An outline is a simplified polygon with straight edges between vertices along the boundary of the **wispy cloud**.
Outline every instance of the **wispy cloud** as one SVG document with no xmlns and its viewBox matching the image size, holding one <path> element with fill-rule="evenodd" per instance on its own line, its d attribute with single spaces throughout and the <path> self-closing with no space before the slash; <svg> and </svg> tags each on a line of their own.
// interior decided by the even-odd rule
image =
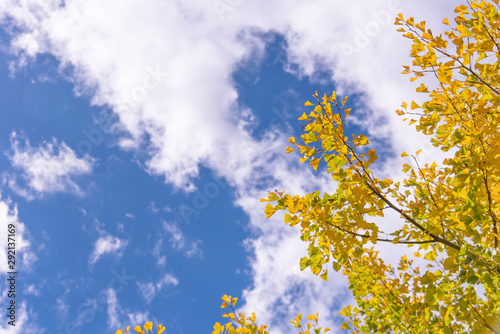
<svg viewBox="0 0 500 334">
<path fill-rule="evenodd" d="M 106 298 L 107 304 L 107 323 L 109 329 L 115 331 L 125 324 L 130 324 L 134 325 L 146 323 L 144 322 L 154 320 L 150 318 L 149 311 L 131 311 L 127 309 L 122 308 L 118 300 L 117 296 L 116 291 L 111 288 L 107 290 Z M 128 320 L 123 320 L 125 318 Z"/>
<path fill-rule="evenodd" d="M 164 267 L 166 264 L 166 257 L 163 253 L 162 251 L 163 249 L 163 238 L 158 238 L 152 251 L 153 256 L 157 259 L 157 266 L 160 267 Z"/>
<path fill-rule="evenodd" d="M 36 288 L 34 284 L 29 284 L 31 285 L 27 285 L 24 290 L 24 294 L 29 295 L 40 296 L 40 290 Z"/>
<path fill-rule="evenodd" d="M 116 293 L 112 288 L 109 288 L 107 292 L 107 307 L 108 323 L 108 327 L 110 328 L 114 328 L 118 329 L 121 324 L 119 319 L 120 315 L 120 309 L 117 298 Z"/>
<path fill-rule="evenodd" d="M 137 282 L 138 286 L 141 293 L 146 302 L 149 304 L 164 287 L 171 286 L 176 286 L 179 284 L 179 280 L 174 276 L 170 274 L 165 274 L 159 281 L 155 282 Z"/>
<path fill-rule="evenodd" d="M 37 321 L 37 315 L 32 309 L 28 307 L 26 301 L 20 301 L 18 305 L 16 301 L 16 312 L 15 327 L 8 324 L 9 318 L 4 316 L 4 321 L 0 322 L 0 333 L 5 334 L 14 334 L 35 333 L 39 333 L 43 334 L 47 331 L 43 328 L 40 328 L 36 321 Z M 0 303 L 7 306 L 11 299 L 7 299 L 8 288 L 4 290 L 0 291 Z"/>
<path fill-rule="evenodd" d="M 171 247 L 176 250 L 183 252 L 187 257 L 202 256 L 202 249 L 200 248 L 201 240 L 195 240 L 195 241 L 187 239 L 183 233 L 177 225 L 177 224 L 170 222 L 163 222 L 163 228 L 166 234 L 168 235 Z"/>
<path fill-rule="evenodd" d="M 15 235 L 16 257 L 18 260 L 16 263 L 16 269 L 31 270 L 38 257 L 31 247 L 29 232 L 24 223 L 19 220 L 17 206 L 8 200 L 2 200 L 0 196 L 0 270 L 5 273 L 9 271 L 7 252 L 8 234 L 10 223 L 14 226 Z"/>
<path fill-rule="evenodd" d="M 56 303 L 53 307 L 53 309 L 57 312 L 58 316 L 61 321 L 65 321 L 67 319 L 70 307 L 63 298 L 58 298 L 56 299 Z"/>
<path fill-rule="evenodd" d="M 69 192 L 78 194 L 82 194 L 81 189 L 74 180 L 74 178 L 81 175 L 88 174 L 92 171 L 94 160 L 87 156 L 84 158 L 78 158 L 73 150 L 72 150 L 63 142 L 59 143 L 55 138 L 50 142 L 44 142 L 36 148 L 31 146 L 28 139 L 25 134 L 13 132 L 11 135 L 11 146 L 12 152 L 7 154 L 12 166 L 17 172 L 3 173 L 3 182 L 8 184 L 11 189 L 20 195 L 28 199 L 32 199 L 38 197 L 48 194 L 60 192 Z"/>
<path fill-rule="evenodd" d="M 123 249 L 127 246 L 127 241 L 118 238 L 107 234 L 100 237 L 95 241 L 94 245 L 94 249 L 89 259 L 89 263 L 92 267 L 103 255 L 108 254 L 114 254 L 121 257 Z"/>
<path fill-rule="evenodd" d="M 139 312 L 131 312 L 127 314 L 128 320 L 129 323 L 134 324 L 142 324 L 149 321 L 152 321 L 150 314 L 149 316 L 149 311 L 145 311 L 143 312 L 137 311 Z"/>
</svg>

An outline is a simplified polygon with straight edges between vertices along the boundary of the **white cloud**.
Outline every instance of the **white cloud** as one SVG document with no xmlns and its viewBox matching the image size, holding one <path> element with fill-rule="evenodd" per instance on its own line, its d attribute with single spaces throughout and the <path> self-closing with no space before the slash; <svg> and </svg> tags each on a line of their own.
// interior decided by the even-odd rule
<svg viewBox="0 0 500 334">
<path fill-rule="evenodd" d="M 296 315 L 292 309 L 276 310 L 275 305 L 298 298 L 310 310 L 338 309 L 338 296 L 344 296 L 335 278 L 326 285 L 310 275 L 297 271 L 298 260 L 305 251 L 296 234 L 285 229 L 277 219 L 271 223 L 262 217 L 262 205 L 256 200 L 264 194 L 259 190 L 262 185 L 271 189 L 275 186 L 296 193 L 331 187 L 327 178 L 319 179 L 303 168 L 294 170 L 293 158 L 281 155 L 286 136 L 271 129 L 259 142 L 246 132 L 250 111 L 237 106 L 237 93 L 231 75 L 242 60 L 258 62 L 265 42 L 255 32 L 275 32 L 283 35 L 287 43 L 288 70 L 300 76 L 314 76 L 318 69 L 330 71 L 340 93 L 363 93 L 352 117 L 372 134 L 385 139 L 380 149 L 397 153 L 403 150 L 414 151 L 425 143 L 420 136 L 408 129 L 394 113 L 403 100 L 419 100 L 423 97 L 414 93 L 415 84 L 409 83 L 409 77 L 400 75 L 402 65 L 411 64 L 409 42 L 399 35 L 385 13 L 393 14 L 397 4 L 388 0 L 364 1 L 356 5 L 348 2 L 324 0 L 252 1 L 235 2 L 228 11 L 218 12 L 211 1 L 150 1 L 146 7 L 138 0 L 92 0 L 67 2 L 65 7 L 49 11 L 40 19 L 33 18 L 40 1 L 28 0 L 21 5 L 12 1 L 2 9 L 23 32 L 14 39 L 13 52 L 29 57 L 46 51 L 59 59 L 63 67 L 72 66 L 77 91 L 91 95 L 94 104 L 110 106 L 119 118 L 119 129 L 126 132 L 120 145 L 127 149 L 139 148 L 148 152 L 147 169 L 150 173 L 164 175 L 166 181 L 186 191 L 194 190 L 191 178 L 197 175 L 200 164 L 213 169 L 235 187 L 239 204 L 249 216 L 252 228 L 261 233 L 248 243 L 254 254 L 251 265 L 254 282 L 245 293 L 248 310 L 257 309 L 266 314 L 277 332 L 289 330 L 279 319 L 288 319 Z M 417 2 L 400 1 L 401 12 L 427 21 L 427 26 L 435 28 L 444 16 L 453 16 L 454 2 L 425 0 Z M 399 175 L 399 158 L 379 167 L 388 174 Z M 176 226 L 169 226 L 168 231 L 175 245 L 182 245 L 183 238 Z M 285 282 L 305 290 L 302 297 L 279 285 Z M 429 153 L 423 158 L 441 157 L 428 145 Z"/>
<path fill-rule="evenodd" d="M 0 196 L 0 272 L 5 273 L 12 271 L 17 271 L 32 270 L 34 262 L 37 260 L 37 256 L 31 249 L 31 243 L 28 230 L 23 222 L 19 222 L 17 206 L 12 204 L 9 200 L 1 200 Z M 16 317 L 15 326 L 11 326 L 7 322 L 9 319 L 4 316 L 4 320 L 0 324 L 0 332 L 7 334 L 19 334 L 38 331 L 44 333 L 45 329 L 39 327 L 36 323 L 37 315 L 28 307 L 26 302 L 16 299 Z M 10 269 L 7 256 L 8 244 L 8 229 L 11 228 L 11 224 L 15 226 L 15 269 Z M 11 300 L 8 296 L 8 289 L 0 290 L 0 305 L 8 305 Z M 22 293 L 29 294 L 38 295 L 39 291 L 32 285 L 29 285 Z M 19 287 L 19 276 L 15 286 Z"/>
<path fill-rule="evenodd" d="M 29 284 L 31 285 L 26 286 L 24 290 L 24 294 L 29 295 L 40 296 L 40 292 L 39 289 L 36 288 L 34 284 Z"/>
<path fill-rule="evenodd" d="M 57 298 L 56 301 L 56 303 L 53 308 L 57 313 L 60 320 L 63 321 L 67 320 L 67 318 L 70 307 L 65 301 L 63 298 Z"/>
<path fill-rule="evenodd" d="M 165 274 L 163 278 L 155 283 L 153 282 L 137 282 L 140 291 L 143 297 L 148 304 L 154 299 L 159 292 L 161 292 L 164 287 L 171 286 L 176 286 L 179 284 L 179 280 L 174 276 L 170 274 Z"/>
<path fill-rule="evenodd" d="M 26 301 L 21 301 L 17 295 L 15 306 L 15 326 L 11 325 L 7 322 L 13 320 L 6 316 L 7 314 L 7 310 L 5 310 L 6 314 L 2 317 L 4 318 L 2 322 L 0 322 L 0 333 L 5 334 L 16 334 L 33 333 L 38 332 L 42 334 L 46 331 L 44 328 L 40 328 L 39 324 L 37 324 L 37 314 L 33 312 L 32 308 L 28 308 Z M 9 289 L 8 288 L 0 291 L 0 301 L 1 305 L 5 305 L 6 309 L 12 299 L 8 297 L 8 293 Z"/>
<path fill-rule="evenodd" d="M 159 257 L 157 261 L 157 265 L 160 267 L 164 267 L 166 264 L 166 256 L 163 256 Z"/>
<path fill-rule="evenodd" d="M 37 255 L 31 249 L 31 243 L 29 235 L 29 232 L 24 223 L 19 220 L 17 206 L 12 204 L 9 200 L 1 200 L 0 196 L 0 271 L 4 272 L 13 271 L 9 269 L 8 256 L 8 239 L 9 229 L 14 226 L 15 234 L 14 238 L 15 242 L 15 256 L 16 260 L 15 265 L 15 269 L 30 270 L 37 259 Z"/>
<path fill-rule="evenodd" d="M 158 238 L 156 242 L 155 246 L 152 252 L 153 256 L 157 259 L 157 266 L 160 267 L 164 267 L 166 264 L 166 256 L 162 254 L 162 252 L 163 238 Z"/>
<path fill-rule="evenodd" d="M 169 236 L 169 240 L 172 248 L 176 250 L 181 251 L 188 257 L 192 257 L 197 256 L 201 257 L 203 253 L 200 247 L 201 240 L 197 240 L 193 241 L 189 240 L 185 237 L 183 233 L 175 223 L 163 222 L 163 228 L 166 234 Z M 161 243 L 157 246 L 161 248 Z"/>
<path fill-rule="evenodd" d="M 156 213 L 160 211 L 160 209 L 156 207 L 156 205 L 154 201 L 152 201 L 150 205 L 149 207 L 148 205 L 148 209 L 153 213 Z"/>
<path fill-rule="evenodd" d="M 117 223 L 117 230 L 122 233 L 124 232 L 124 224 L 122 223 Z"/>
<path fill-rule="evenodd" d="M 142 312 L 138 311 L 140 312 L 132 312 L 127 314 L 128 319 L 130 324 L 143 324 L 146 322 L 152 321 L 150 314 L 149 316 L 149 311 Z"/>
<path fill-rule="evenodd" d="M 89 264 L 93 265 L 100 259 L 102 255 L 110 253 L 112 254 L 116 254 L 120 257 L 124 248 L 125 248 L 128 242 L 126 241 L 110 235 L 105 234 L 99 238 L 94 245 L 94 249 L 89 259 Z"/>
<path fill-rule="evenodd" d="M 117 329 L 125 327 L 130 325 L 132 328 L 137 325 L 141 325 L 147 321 L 156 321 L 156 319 L 150 319 L 149 311 L 141 312 L 135 312 L 125 309 L 121 307 L 116 294 L 116 291 L 111 288 L 107 290 L 107 317 L 108 315 L 107 323 L 110 330 L 116 331 Z M 127 320 L 122 320 L 126 316 Z M 126 326 L 123 324 L 127 324 Z"/>
<path fill-rule="evenodd" d="M 118 301 L 116 296 L 116 292 L 113 289 L 109 288 L 107 292 L 107 301 L 108 327 L 110 328 L 114 328 L 118 329 L 121 324 L 120 325 L 119 316 L 119 308 Z"/>
<path fill-rule="evenodd" d="M 141 293 L 144 299 L 149 303 L 152 301 L 156 294 L 156 290 L 155 285 L 151 282 L 141 283 L 143 282 L 137 282 L 138 286 Z"/>
<path fill-rule="evenodd" d="M 7 155 L 12 165 L 20 173 L 7 173 L 3 175 L 3 181 L 13 190 L 20 195 L 29 199 L 42 196 L 46 194 L 61 192 L 70 192 L 78 194 L 82 193 L 80 188 L 72 178 L 92 172 L 93 159 L 87 156 L 83 158 L 78 158 L 73 150 L 72 150 L 63 142 L 59 144 L 55 138 L 50 142 L 45 142 L 37 147 L 32 147 L 24 134 L 18 134 L 14 131 L 11 135 L 11 146 L 13 153 Z"/>
</svg>

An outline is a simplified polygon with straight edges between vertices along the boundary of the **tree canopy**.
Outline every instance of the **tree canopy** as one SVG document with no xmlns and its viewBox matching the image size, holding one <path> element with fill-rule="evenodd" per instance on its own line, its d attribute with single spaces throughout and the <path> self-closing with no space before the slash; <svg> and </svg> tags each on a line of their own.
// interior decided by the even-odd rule
<svg viewBox="0 0 500 334">
<path fill-rule="evenodd" d="M 275 191 L 260 201 L 267 202 L 265 213 L 268 218 L 278 211 L 283 211 L 285 224 L 300 228 L 301 240 L 308 243 L 308 254 L 300 260 L 301 270 L 309 268 L 313 274 L 327 280 L 329 266 L 347 276 L 356 303 L 343 308 L 340 313 L 347 318 L 340 328 L 352 329 L 353 333 L 464 333 L 500 333 L 500 255 L 499 251 L 500 225 L 500 21 L 498 0 L 484 1 L 475 0 L 456 7 L 453 23 L 444 18 L 447 31 L 437 36 L 421 22 L 398 15 L 395 23 L 404 36 L 412 40 L 411 56 L 414 63 L 404 67 L 403 73 L 410 74 L 412 82 L 430 74 L 436 84 L 432 89 L 421 83 L 416 90 L 429 97 L 423 104 L 402 102 L 402 108 L 396 111 L 411 126 L 428 137 L 433 145 L 449 154 L 443 162 L 419 163 L 419 152 L 401 153 L 408 161 L 401 166 L 405 176 L 402 180 L 378 177 L 372 169 L 378 158 L 365 135 L 347 135 L 344 130 L 351 110 L 345 108 L 347 97 L 339 100 L 335 93 L 321 95 L 315 92 L 313 101 L 304 103 L 310 109 L 298 119 L 305 122 L 300 140 L 292 137 L 287 153 L 299 150 L 301 162 L 309 161 L 311 168 L 325 166 L 338 188 L 331 194 L 319 191 L 301 196 Z M 232 333 L 268 333 L 265 325 L 257 326 L 255 315 L 248 316 L 235 310 L 236 298 L 224 295 L 222 307 L 231 309 L 224 315 L 229 321 L 224 325 L 215 323 L 213 334 Z M 303 333 L 324 333 L 330 329 L 319 327 L 317 313 L 307 317 L 304 325 L 301 314 L 290 322 Z M 401 254 L 398 265 L 394 266 L 384 260 L 376 249 L 377 243 L 387 243 Z M 372 217 L 385 217 L 390 210 L 402 218 L 397 230 L 385 231 L 382 225 L 374 222 Z"/>
</svg>

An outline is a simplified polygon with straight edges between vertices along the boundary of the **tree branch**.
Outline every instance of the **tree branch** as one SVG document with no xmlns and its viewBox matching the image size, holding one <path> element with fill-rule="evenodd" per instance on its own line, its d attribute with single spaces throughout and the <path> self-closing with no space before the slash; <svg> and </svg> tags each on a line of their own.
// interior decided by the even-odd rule
<svg viewBox="0 0 500 334">
<path fill-rule="evenodd" d="M 395 242 L 393 241 L 397 239 L 392 239 L 394 240 L 378 238 L 375 240 L 383 242 L 390 242 L 394 244 L 421 244 L 432 243 L 437 242 L 434 240 L 414 241 L 406 240 Z M 330 223 L 330 225 L 348 234 L 364 238 L 368 238 L 371 236 L 364 235 L 354 232 L 345 229 L 332 223 Z"/>
</svg>

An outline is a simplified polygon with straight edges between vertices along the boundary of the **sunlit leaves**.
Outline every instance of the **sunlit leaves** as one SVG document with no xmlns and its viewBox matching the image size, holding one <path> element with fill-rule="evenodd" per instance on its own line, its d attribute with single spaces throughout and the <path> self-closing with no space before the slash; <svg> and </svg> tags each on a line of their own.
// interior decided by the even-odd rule
<svg viewBox="0 0 500 334">
<path fill-rule="evenodd" d="M 485 329 L 500 328 L 500 272 L 498 251 L 500 199 L 500 116 L 500 65 L 500 16 L 496 7 L 485 1 L 474 1 L 456 8 L 457 15 L 453 28 L 447 18 L 442 22 L 452 30 L 435 36 L 425 23 L 398 15 L 396 22 L 405 36 L 412 39 L 413 67 L 405 65 L 403 73 L 413 74 L 412 82 L 432 72 L 437 80 L 433 88 L 421 82 L 415 91 L 428 94 L 429 99 L 421 104 L 414 101 L 403 103 L 398 115 L 412 115 L 408 124 L 416 124 L 416 130 L 430 137 L 432 144 L 446 151 L 452 150 L 454 156 L 440 163 L 420 164 L 417 159 L 422 149 L 411 156 L 404 151 L 401 156 L 411 160 L 401 166 L 406 178 L 397 182 L 388 178 L 378 179 L 369 167 L 378 160 L 374 149 L 362 150 L 370 143 L 364 135 L 352 135 L 350 141 L 343 132 L 349 113 L 342 110 L 346 100 L 338 103 L 335 95 L 320 98 L 314 94 L 318 104 L 309 102 L 304 105 L 315 109 L 300 120 L 306 121 L 301 138 L 303 144 L 291 143 L 299 149 L 301 162 L 308 160 L 316 171 L 324 160 L 328 172 L 337 184 L 337 191 L 332 194 L 317 192 L 302 196 L 281 194 L 277 200 L 273 194 L 267 197 L 266 215 L 285 210 L 285 224 L 300 227 L 301 239 L 309 243 L 308 255 L 300 260 L 300 267 L 326 279 L 329 265 L 335 270 L 342 270 L 348 276 L 357 305 L 342 312 L 351 320 L 341 326 L 364 332 L 479 332 Z M 397 270 L 384 263 L 372 246 L 378 242 L 413 245 L 412 256 L 426 262 L 428 266 L 416 265 L 403 254 Z M 404 220 L 399 229 L 388 235 L 369 217 L 384 216 L 384 210 L 396 211 Z M 480 297 L 470 289 L 470 285 L 481 285 L 486 294 Z"/>
<path fill-rule="evenodd" d="M 251 316 L 246 316 L 245 313 L 241 313 L 236 311 L 235 306 L 237 302 L 237 298 L 232 296 L 224 295 L 222 298 L 223 302 L 221 305 L 222 308 L 229 308 L 230 312 L 223 315 L 224 318 L 229 318 L 230 321 L 223 325 L 217 322 L 213 327 L 213 331 L 212 334 L 233 334 L 237 333 L 250 334 L 266 334 L 270 333 L 265 329 L 269 326 L 264 325 L 258 326 L 256 323 L 256 316 L 253 312 Z"/>
<path fill-rule="evenodd" d="M 145 334 L 150 332 L 153 334 L 160 334 L 164 332 L 165 331 L 165 327 L 161 325 L 157 325 L 157 331 L 158 332 L 154 333 L 153 328 L 153 323 L 151 322 L 146 322 L 142 328 L 140 325 L 138 325 L 134 327 L 134 331 L 141 334 Z M 125 334 L 129 333 L 130 327 L 129 325 L 126 329 L 121 330 L 117 330 L 115 334 Z"/>
<path fill-rule="evenodd" d="M 127 334 L 130 328 L 130 326 L 129 326 L 125 329 L 121 330 L 117 330 L 115 334 Z"/>
</svg>

